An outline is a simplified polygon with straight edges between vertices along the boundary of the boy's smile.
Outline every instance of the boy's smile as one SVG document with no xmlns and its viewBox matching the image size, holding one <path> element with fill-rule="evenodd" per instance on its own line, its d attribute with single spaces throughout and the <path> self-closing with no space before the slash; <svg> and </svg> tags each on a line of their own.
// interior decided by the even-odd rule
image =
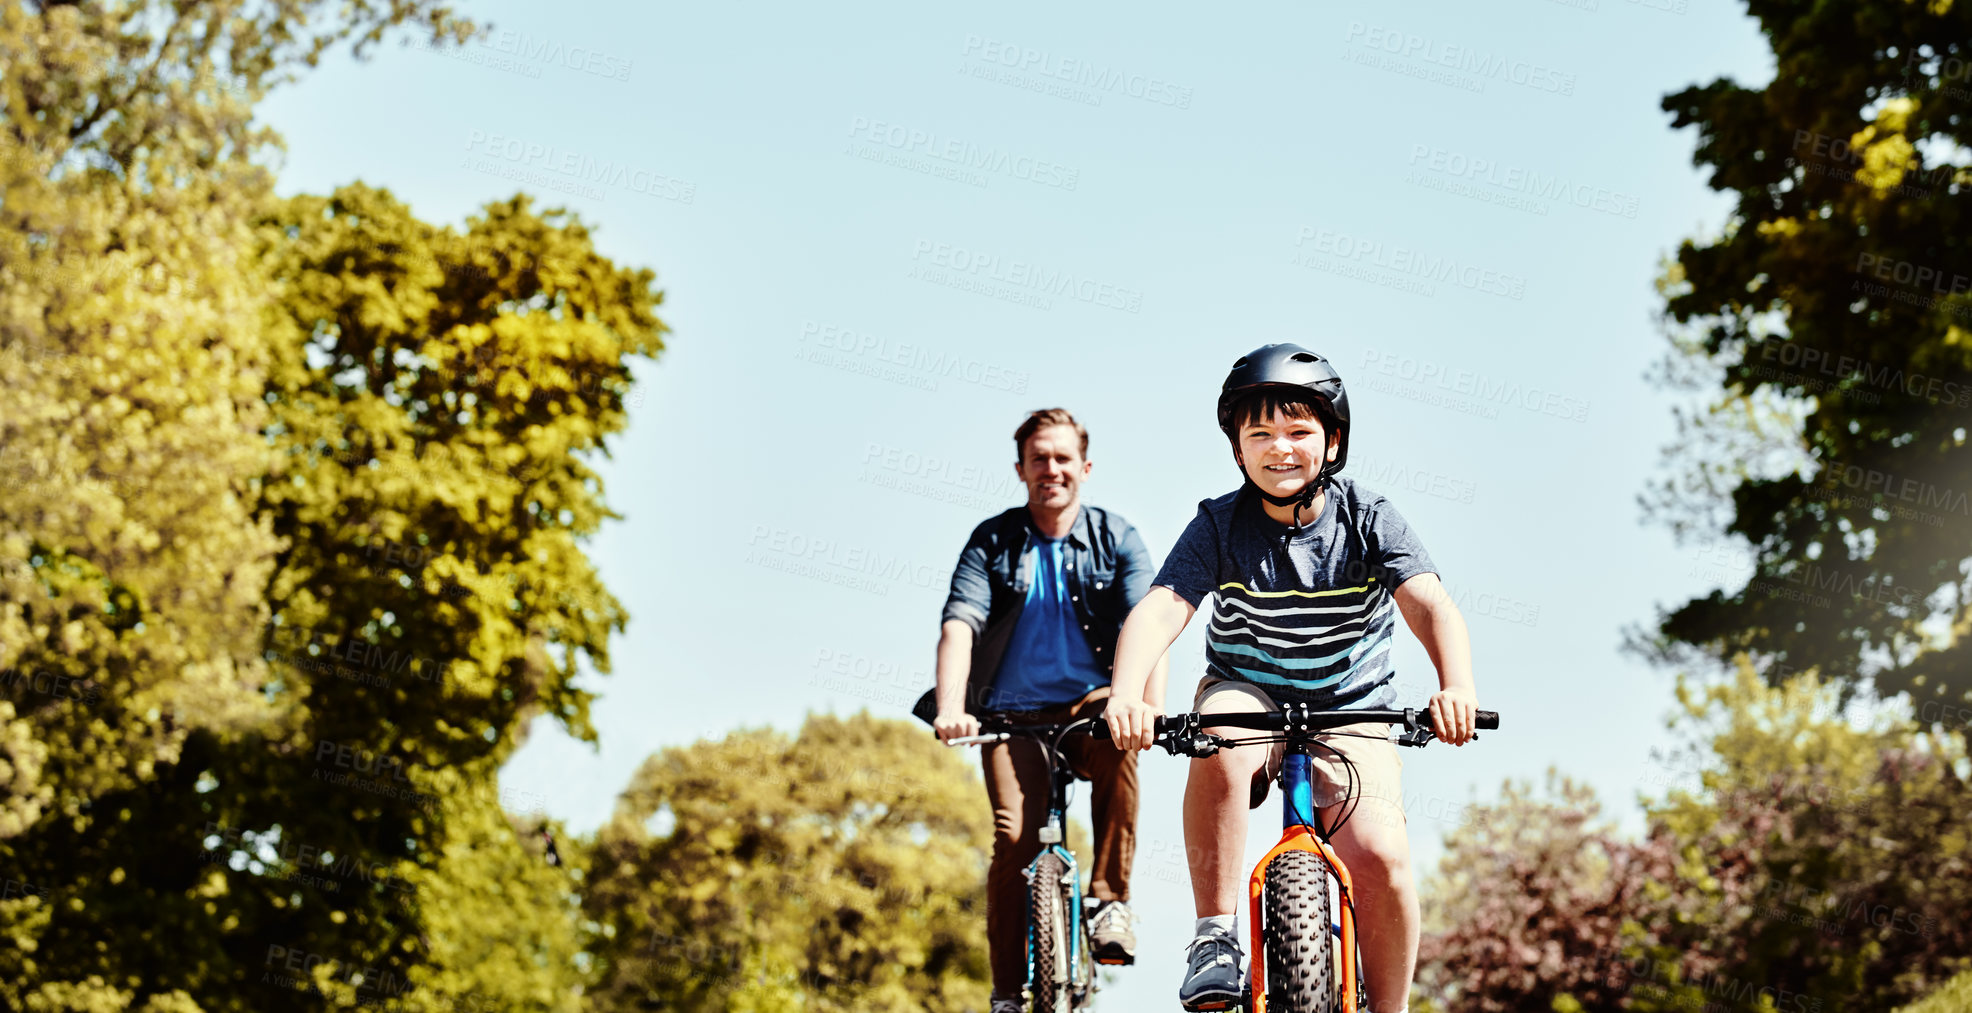
<svg viewBox="0 0 1972 1013">
<path fill-rule="evenodd" d="M 1332 460 L 1340 446 L 1330 444 L 1329 435 L 1316 418 L 1287 418 L 1276 412 L 1265 419 L 1249 421 L 1239 432 L 1240 441 L 1239 456 L 1242 466 L 1254 483 L 1270 495 L 1291 496 L 1303 491 L 1319 472 L 1318 464 L 1325 458 Z"/>
</svg>

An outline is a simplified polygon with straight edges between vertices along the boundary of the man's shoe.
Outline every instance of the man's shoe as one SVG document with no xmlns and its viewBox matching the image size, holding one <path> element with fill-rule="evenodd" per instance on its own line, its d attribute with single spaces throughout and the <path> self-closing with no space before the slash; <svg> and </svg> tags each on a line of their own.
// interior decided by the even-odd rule
<svg viewBox="0 0 1972 1013">
<path fill-rule="evenodd" d="M 1133 965 L 1136 945 L 1134 930 L 1134 915 L 1126 903 L 1119 901 L 1111 901 L 1101 904 L 1088 921 L 1092 942 L 1092 956 L 1096 963 L 1108 965 Z"/>
<path fill-rule="evenodd" d="M 1027 1013 L 1027 1005 L 1024 999 L 1018 998 L 1005 998 L 996 996 L 991 999 L 990 1013 Z"/>
<path fill-rule="evenodd" d="M 1188 946 L 1188 969 L 1179 993 L 1180 1004 L 1188 1011 L 1213 1011 L 1230 1009 L 1243 1000 L 1242 979 L 1242 950 L 1236 939 L 1227 933 L 1196 937 Z"/>
</svg>

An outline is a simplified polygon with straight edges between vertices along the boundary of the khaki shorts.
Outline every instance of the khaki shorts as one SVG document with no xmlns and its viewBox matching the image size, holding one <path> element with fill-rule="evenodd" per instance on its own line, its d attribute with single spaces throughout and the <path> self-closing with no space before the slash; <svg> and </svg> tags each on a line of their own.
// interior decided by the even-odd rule
<svg viewBox="0 0 1972 1013">
<path fill-rule="evenodd" d="M 1381 723 L 1360 723 L 1339 728 L 1315 738 L 1320 745 L 1313 749 L 1314 802 L 1321 809 L 1357 797 L 1385 799 L 1402 812 L 1401 761 L 1396 745 L 1389 741 L 1391 726 Z M 1207 675 L 1200 680 L 1192 709 L 1202 713 L 1220 713 L 1236 711 L 1278 711 L 1282 709 L 1261 687 L 1251 683 L 1227 681 Z M 1284 761 L 1285 743 L 1272 744 L 1265 766 L 1256 772 L 1251 804 L 1255 808 L 1264 800 Z M 1260 733 L 1230 728 L 1227 736 L 1236 738 Z M 1336 755 L 1339 751 L 1354 767 L 1353 781 L 1345 764 Z"/>
</svg>

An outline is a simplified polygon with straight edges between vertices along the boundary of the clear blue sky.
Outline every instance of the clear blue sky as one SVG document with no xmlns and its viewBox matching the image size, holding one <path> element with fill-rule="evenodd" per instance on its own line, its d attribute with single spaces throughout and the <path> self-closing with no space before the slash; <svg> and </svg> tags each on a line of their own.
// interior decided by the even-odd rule
<svg viewBox="0 0 1972 1013">
<path fill-rule="evenodd" d="M 1668 398 L 1642 376 L 1664 346 L 1653 322 L 1655 265 L 1684 236 L 1716 227 L 1728 207 L 1690 165 L 1691 134 L 1670 131 L 1661 95 L 1722 74 L 1762 83 L 1772 66 L 1754 26 L 1737 7 L 1694 0 L 1512 0 L 1204 10 L 1194 5 L 887 5 L 852 17 L 815 5 L 473 4 L 497 32 L 462 57 L 387 45 L 365 66 L 338 59 L 265 106 L 287 143 L 282 189 L 321 192 L 354 179 L 388 187 L 426 219 L 453 223 L 518 186 L 579 211 L 609 256 L 659 272 L 672 348 L 639 372 L 641 400 L 603 473 L 618 512 L 590 552 L 632 616 L 595 711 L 599 751 L 540 724 L 503 779 L 582 831 L 600 824 L 637 763 L 656 749 L 763 723 L 792 729 L 810 711 L 903 713 L 929 678 L 944 581 L 971 526 L 1020 500 L 1010 434 L 1027 408 L 1068 406 L 1092 431 L 1090 500 L 1125 514 L 1160 558 L 1203 499 L 1238 482 L 1211 416 L 1216 387 L 1233 358 L 1261 342 L 1295 340 L 1337 361 L 1355 406 L 1350 472 L 1390 496 L 1422 536 L 1471 624 L 1481 705 L 1503 712 L 1505 729 L 1467 748 L 1406 754 L 1414 845 L 1428 864 L 1460 804 L 1555 766 L 1592 784 L 1632 828 L 1637 792 L 1654 790 L 1649 750 L 1668 741 L 1671 676 L 1618 654 L 1621 629 L 1739 572 L 1641 522 L 1636 500 L 1672 433 Z M 1144 960 L 1103 997 L 1108 1009 L 1168 1003 L 1191 922 L 1178 815 L 1182 762 L 1147 755 L 1137 883 Z M 1203 661 L 1196 628 L 1174 646 L 1172 702 L 1187 700 Z M 1406 632 L 1396 666 L 1415 700 L 1436 685 L 1427 658 Z M 1254 851 L 1275 835 L 1272 807 L 1255 820 Z"/>
</svg>

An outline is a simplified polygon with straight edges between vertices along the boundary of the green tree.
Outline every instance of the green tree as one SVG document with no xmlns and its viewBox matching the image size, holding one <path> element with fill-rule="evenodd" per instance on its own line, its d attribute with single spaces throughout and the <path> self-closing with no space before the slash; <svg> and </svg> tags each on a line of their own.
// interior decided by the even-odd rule
<svg viewBox="0 0 1972 1013">
<path fill-rule="evenodd" d="M 864 715 L 844 719 L 812 715 L 794 740 L 772 730 L 737 732 L 722 740 L 666 750 L 646 760 L 593 844 L 583 911 L 590 920 L 598 981 L 589 998 L 595 1010 L 772 1011 L 962 1010 L 984 1008 L 990 990 L 983 927 L 983 883 L 992 828 L 972 768 L 915 725 Z"/>
<path fill-rule="evenodd" d="M 1762 0 L 1748 5 L 1771 44 L 1777 68 L 1771 84 L 1751 89 L 1726 78 L 1671 94 L 1662 102 L 1677 127 L 1696 127 L 1696 163 L 1711 170 L 1710 185 L 1737 198 L 1718 236 L 1684 243 L 1662 282 L 1675 343 L 1670 373 L 1710 392 L 1682 421 L 1676 472 L 1656 502 L 1659 517 L 1709 536 L 1718 524 L 1752 559 L 1750 582 L 1691 600 L 1660 617 L 1661 650 L 1696 647 L 1722 661 L 1749 652 L 1776 685 L 1795 672 L 1816 671 L 1847 689 L 1873 681 L 1879 693 L 1959 703 L 1972 687 L 1972 592 L 1966 563 L 1972 555 L 1972 275 L 1972 172 L 1965 155 L 1972 140 L 1972 5 L 1878 0 L 1839 4 Z"/>
<path fill-rule="evenodd" d="M 1899 1013 L 1964 1013 L 1972 1008 L 1972 972 L 1968 972 L 1954 979 L 1944 987 L 1924 999 L 1903 1008 Z"/>
<path fill-rule="evenodd" d="M 624 425 L 630 358 L 662 347 L 651 272 L 618 268 L 595 252 L 587 228 L 560 212 L 536 213 L 524 197 L 491 205 L 462 232 L 423 224 L 386 193 L 354 185 L 331 196 L 285 200 L 263 217 L 257 263 L 280 301 L 263 319 L 270 464 L 258 488 L 259 518 L 286 546 L 261 594 L 271 614 L 262 645 L 269 674 L 260 694 L 276 717 L 246 734 L 192 733 L 180 756 L 139 789 L 103 796 L 83 824 L 48 823 L 10 845 L 9 859 L 61 901 L 40 912 L 21 988 L 46 975 L 93 974 L 138 993 L 181 992 L 206 1009 L 254 1010 L 364 1001 L 402 1009 L 445 1009 L 499 1003 L 572 1010 L 580 983 L 570 869 L 552 868 L 525 850 L 503 814 L 496 774 L 531 717 L 545 713 L 588 738 L 587 697 L 570 684 L 579 663 L 608 672 L 607 637 L 624 619 L 579 548 L 606 516 L 600 479 L 580 460 Z"/>
<path fill-rule="evenodd" d="M 1962 819 L 1971 798 L 1962 739 L 1926 728 L 1893 711 L 1859 724 L 1843 713 L 1840 691 L 1804 676 L 1770 689 L 1742 659 L 1735 679 L 1703 688 L 1682 687 L 1679 724 L 1693 744 L 1664 762 L 1671 790 L 1646 802 L 1646 838 L 1632 843 L 1593 823 L 1594 800 L 1564 783 L 1548 802 L 1511 788 L 1500 804 L 1480 808 L 1450 840 L 1439 871 L 1427 888 L 1433 922 L 1422 953 L 1420 979 L 1443 994 L 1447 1010 L 1669 1011 L 1702 1007 L 1752 1011 L 1888 1010 L 1925 994 L 1972 964 L 1972 934 L 1958 914 L 1972 906 L 1972 837 Z"/>
<path fill-rule="evenodd" d="M 1972 838 L 1962 818 L 1972 800 L 1963 739 L 1888 708 L 1863 721 L 1844 712 L 1839 691 L 1804 675 L 1774 690 L 1761 685 L 1750 664 L 1741 663 L 1733 680 L 1704 687 L 1681 686 L 1683 719 L 1705 746 L 1686 767 L 1695 772 L 1688 787 L 1673 790 L 1647 806 L 1654 832 L 1681 843 L 1679 875 L 1666 886 L 1682 898 L 1685 917 L 1662 919 L 1660 961 L 1702 959 L 1714 973 L 1699 986 L 1707 1000 L 1765 987 L 1844 1008 L 1886 1009 L 1914 1000 L 1972 964 L 1972 933 L 1959 914 L 1972 906 Z"/>
<path fill-rule="evenodd" d="M 129 879 L 126 866 L 38 865 L 36 832 L 83 836 L 102 821 L 104 799 L 150 781 L 198 736 L 233 737 L 276 720 L 280 708 L 261 694 L 269 676 L 259 648 L 279 540 L 258 510 L 255 482 L 268 466 L 262 386 L 271 365 L 261 328 L 266 299 L 254 266 L 252 225 L 270 181 L 253 159 L 271 138 L 251 123 L 251 104 L 292 66 L 312 61 L 339 40 L 374 41 L 389 26 L 414 23 L 447 35 L 463 29 L 443 8 L 421 2 L 131 3 L 113 5 L 0 1 L 0 354 L 0 868 L 9 887 L 0 908 L 0 1001 L 14 1008 L 182 1008 L 186 999 L 58 964 L 37 951 L 55 911 L 87 904 L 67 890 L 75 880 L 111 887 Z"/>
<path fill-rule="evenodd" d="M 1548 1008 L 1554 998 L 1566 994 L 1578 1009 L 1617 1009 L 1630 979 L 1625 953 L 1649 941 L 1640 930 L 1654 907 L 1653 884 L 1668 877 L 1670 856 L 1661 838 L 1639 844 L 1623 840 L 1602 819 L 1592 791 L 1550 770 L 1544 796 L 1537 796 L 1527 786 L 1508 782 L 1499 801 L 1472 808 L 1448 838 L 1438 871 L 1424 889 L 1426 930 L 1420 945 L 1419 984 L 1434 1009 L 1474 1013 L 1507 1013 Z"/>
</svg>

